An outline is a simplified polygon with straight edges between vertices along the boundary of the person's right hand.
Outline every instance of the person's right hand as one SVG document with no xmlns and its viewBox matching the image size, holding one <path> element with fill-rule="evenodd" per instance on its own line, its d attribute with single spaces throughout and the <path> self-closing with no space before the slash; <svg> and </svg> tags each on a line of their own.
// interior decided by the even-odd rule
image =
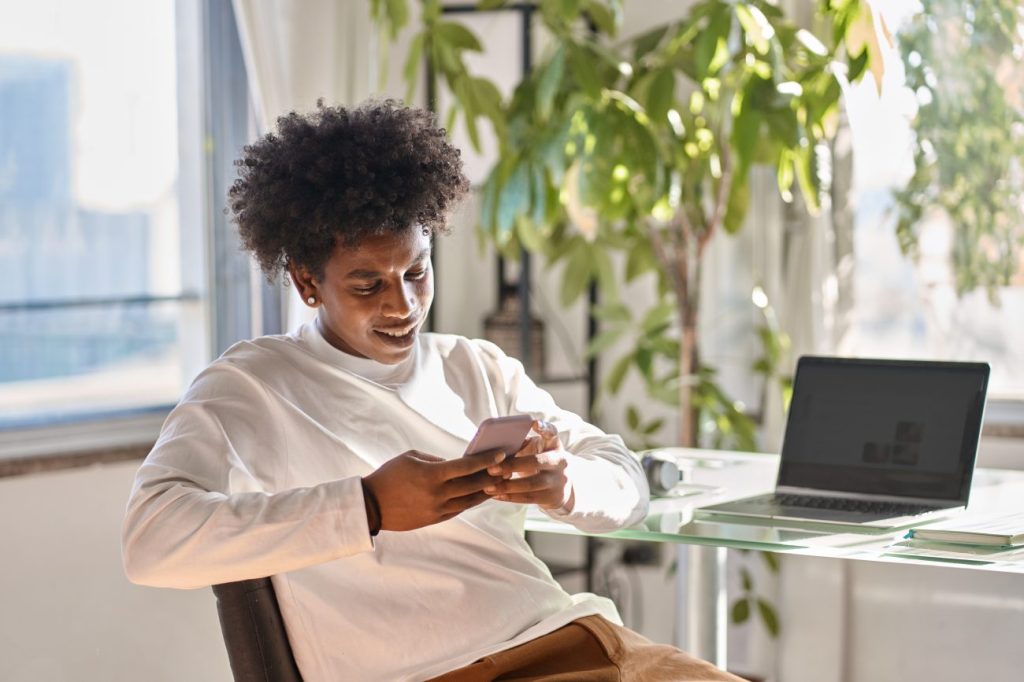
<svg viewBox="0 0 1024 682">
<path fill-rule="evenodd" d="M 504 459 L 503 453 L 489 452 L 447 460 L 416 451 L 409 451 L 392 458 L 363 479 L 363 483 L 375 497 L 379 505 L 381 530 L 403 531 L 415 529 L 449 519 L 491 498 L 483 492 L 483 488 L 492 484 L 497 480 L 486 471 L 487 467 Z"/>
</svg>

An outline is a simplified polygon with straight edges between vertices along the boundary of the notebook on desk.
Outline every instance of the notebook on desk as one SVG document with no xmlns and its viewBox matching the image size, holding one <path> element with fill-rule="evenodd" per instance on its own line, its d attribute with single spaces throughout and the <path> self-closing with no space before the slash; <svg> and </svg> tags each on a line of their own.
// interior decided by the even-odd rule
<svg viewBox="0 0 1024 682">
<path fill-rule="evenodd" d="M 899 528 L 967 506 L 982 422 L 990 366 L 982 363 L 858 359 L 804 356 L 798 362 L 774 492 L 698 509 L 700 515 L 723 515 L 778 520 L 813 521 L 881 528 Z"/>
</svg>

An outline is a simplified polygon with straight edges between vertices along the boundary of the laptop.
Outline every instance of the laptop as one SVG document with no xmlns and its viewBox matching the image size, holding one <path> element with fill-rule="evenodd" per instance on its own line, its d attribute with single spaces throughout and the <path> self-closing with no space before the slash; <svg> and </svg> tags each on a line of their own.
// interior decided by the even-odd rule
<svg viewBox="0 0 1024 682">
<path fill-rule="evenodd" d="M 805 356 L 799 359 L 784 437 L 775 492 L 700 508 L 700 516 L 725 515 L 773 520 L 816 521 L 884 529 L 911 525 L 967 506 L 979 440 L 990 368 L 986 363 L 862 359 Z"/>
</svg>

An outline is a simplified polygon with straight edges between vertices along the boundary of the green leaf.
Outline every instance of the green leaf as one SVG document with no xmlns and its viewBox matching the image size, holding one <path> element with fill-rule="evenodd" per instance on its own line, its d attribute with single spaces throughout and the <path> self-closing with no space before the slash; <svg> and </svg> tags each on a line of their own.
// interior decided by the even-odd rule
<svg viewBox="0 0 1024 682">
<path fill-rule="evenodd" d="M 764 15 L 755 5 L 736 4 L 735 12 L 745 34 L 750 40 L 756 51 L 763 55 L 768 53 L 769 47 L 769 39 L 774 35 L 774 31 Z"/>
<path fill-rule="evenodd" d="M 631 322 L 632 316 L 629 307 L 624 304 L 620 301 L 610 301 L 595 305 L 591 309 L 592 315 L 597 319 L 603 322 Z"/>
<path fill-rule="evenodd" d="M 544 225 L 547 205 L 547 184 L 543 167 L 539 166 L 535 166 L 532 173 L 531 200 L 531 214 L 530 219 L 536 227 L 540 228 Z M 539 244 L 535 246 L 531 246 L 527 243 L 526 247 L 532 251 L 539 251 L 543 249 L 543 245 Z"/>
<path fill-rule="evenodd" d="M 757 599 L 757 606 L 762 620 L 768 631 L 773 638 L 777 638 L 779 634 L 779 620 L 776 612 L 773 606 L 763 599 Z"/>
<path fill-rule="evenodd" d="M 467 95 L 472 99 L 475 110 L 482 113 L 496 123 L 502 122 L 502 96 L 495 84 L 486 78 L 478 77 L 468 77 L 465 86 Z"/>
<path fill-rule="evenodd" d="M 636 431 L 639 427 L 640 421 L 639 413 L 634 405 L 629 405 L 626 412 L 627 427 L 632 431 Z"/>
<path fill-rule="evenodd" d="M 695 68 L 694 79 L 699 82 L 710 76 L 714 75 L 726 62 L 729 56 L 728 39 L 732 24 L 732 14 L 727 5 L 719 5 L 704 30 L 699 33 L 694 56 L 694 64 Z"/>
<path fill-rule="evenodd" d="M 728 33 L 718 40 L 716 44 L 716 49 L 711 61 L 708 66 L 709 75 L 713 76 L 719 73 L 728 61 L 731 55 L 729 50 Z"/>
<path fill-rule="evenodd" d="M 678 407 L 680 404 L 680 397 L 678 388 L 665 382 L 661 383 L 648 383 L 648 390 L 650 397 L 669 406 Z"/>
<path fill-rule="evenodd" d="M 605 5 L 595 0 L 588 0 L 585 4 L 584 11 L 590 20 L 603 32 L 610 37 L 614 37 L 617 33 L 618 23 L 615 14 Z"/>
<path fill-rule="evenodd" d="M 795 166 L 800 187 L 809 211 L 813 214 L 817 214 L 821 208 L 821 202 L 822 178 L 820 177 L 815 148 L 810 144 L 801 149 L 797 156 Z"/>
<path fill-rule="evenodd" d="M 599 245 L 595 244 L 590 247 L 594 266 L 594 271 L 600 291 L 604 298 L 610 299 L 618 295 L 618 284 L 615 277 L 614 268 L 611 258 L 607 251 Z"/>
<path fill-rule="evenodd" d="M 387 15 L 391 25 L 390 35 L 392 40 L 396 38 L 401 29 L 408 23 L 409 17 L 409 13 L 406 0 L 386 0 Z"/>
<path fill-rule="evenodd" d="M 466 83 L 468 79 L 465 77 L 460 77 L 455 83 L 455 90 L 458 94 L 457 97 L 462 107 L 464 114 L 464 123 L 473 149 L 480 153 L 481 147 L 479 133 L 476 121 L 479 112 L 475 109 L 475 104 L 467 91 Z"/>
<path fill-rule="evenodd" d="M 641 330 L 644 335 L 649 335 L 656 329 L 668 323 L 672 318 L 675 312 L 675 305 L 674 300 L 662 300 L 650 308 L 646 313 L 641 323 Z"/>
<path fill-rule="evenodd" d="M 757 112 L 747 101 L 748 94 L 743 97 L 744 104 L 734 119 L 732 134 L 732 145 L 737 157 L 737 162 L 735 170 L 735 175 L 745 175 L 751 165 L 757 145 L 761 124 L 761 119 Z"/>
<path fill-rule="evenodd" d="M 419 31 L 411 42 L 408 55 L 403 70 L 403 76 L 407 84 L 406 97 L 406 101 L 411 102 L 418 82 L 418 78 L 422 68 L 423 57 L 426 34 L 424 31 Z"/>
<path fill-rule="evenodd" d="M 779 573 L 779 563 L 778 558 L 773 552 L 759 552 L 759 554 L 768 567 L 771 572 L 775 574 Z"/>
<path fill-rule="evenodd" d="M 784 109 L 777 109 L 767 112 L 765 118 L 770 129 L 782 144 L 791 148 L 795 148 L 799 146 L 800 142 L 800 129 L 796 114 L 791 108 L 787 107 Z"/>
<path fill-rule="evenodd" d="M 665 420 L 662 418 L 657 418 L 644 425 L 640 431 L 643 435 L 648 436 L 653 434 L 660 430 L 664 426 Z"/>
<path fill-rule="evenodd" d="M 655 49 L 663 39 L 671 26 L 667 24 L 644 33 L 634 40 L 634 59 L 638 62 L 646 55 Z"/>
<path fill-rule="evenodd" d="M 780 155 L 777 170 L 777 184 L 781 194 L 785 197 L 789 196 L 794 179 L 794 174 L 792 157 L 788 150 L 784 150 Z"/>
<path fill-rule="evenodd" d="M 440 0 L 424 0 L 422 14 L 424 22 L 427 24 L 431 24 L 437 21 L 441 15 L 441 11 Z"/>
<path fill-rule="evenodd" d="M 540 118 L 544 120 L 550 118 L 553 106 L 554 99 L 562 80 L 565 64 L 565 58 L 566 52 L 564 47 L 559 47 L 550 60 L 544 67 L 539 79 L 537 89 L 537 107 Z"/>
<path fill-rule="evenodd" d="M 731 619 L 734 624 L 741 624 L 747 621 L 750 616 L 750 605 L 749 600 L 745 598 L 741 598 L 734 603 L 731 610 Z"/>
<path fill-rule="evenodd" d="M 869 53 L 866 47 L 856 56 L 850 60 L 848 76 L 850 82 L 857 82 L 865 72 L 868 64 Z"/>
<path fill-rule="evenodd" d="M 580 238 L 567 256 L 567 262 L 562 275 L 562 282 L 560 299 L 563 306 L 568 306 L 575 302 L 586 289 L 591 277 L 593 264 L 590 256 L 588 244 Z"/>
<path fill-rule="evenodd" d="M 463 73 L 465 70 L 457 54 L 448 43 L 434 39 L 430 40 L 430 52 L 434 67 L 441 73 L 450 78 L 454 78 Z"/>
<path fill-rule="evenodd" d="M 674 101 L 675 81 L 675 72 L 668 67 L 657 70 L 650 84 L 647 100 L 647 112 L 652 120 L 662 124 L 666 119 L 667 113 Z"/>
<path fill-rule="evenodd" d="M 582 91 L 591 98 L 597 98 L 600 94 L 603 84 L 598 61 L 588 50 L 573 43 L 569 47 L 569 68 L 570 72 Z"/>
<path fill-rule="evenodd" d="M 625 326 L 617 326 L 602 331 L 598 334 L 587 344 L 586 355 L 589 359 L 598 356 L 613 345 L 622 335 L 625 330 Z"/>
<path fill-rule="evenodd" d="M 536 253 L 542 251 L 546 244 L 545 235 L 539 230 L 537 225 L 525 216 L 517 216 L 516 223 L 516 233 L 522 246 L 529 251 Z"/>
<path fill-rule="evenodd" d="M 653 374 L 653 354 L 649 349 L 642 347 L 638 347 L 634 353 L 634 360 L 638 369 L 649 385 L 654 381 Z"/>
<path fill-rule="evenodd" d="M 665 357 L 674 363 L 678 362 L 680 351 L 680 342 L 676 339 L 661 334 L 661 335 L 646 338 L 645 343 L 652 351 Z"/>
<path fill-rule="evenodd" d="M 511 231 L 515 224 L 516 217 L 526 211 L 529 200 L 529 179 L 528 168 L 525 163 L 518 163 L 512 172 L 507 181 L 501 189 L 497 199 L 496 218 L 497 236 L 499 240 L 504 239 L 505 234 Z"/>
<path fill-rule="evenodd" d="M 459 50 L 467 50 L 477 52 L 482 52 L 483 48 L 475 34 L 463 25 L 455 22 L 447 21 L 443 21 L 435 23 L 434 30 L 437 38 L 443 41 L 453 48 Z"/>
<path fill-rule="evenodd" d="M 497 201 L 500 184 L 499 180 L 500 176 L 501 164 L 494 167 L 490 172 L 484 184 L 481 199 L 481 227 L 484 232 L 491 234 L 491 236 L 497 238 L 498 227 L 496 223 L 497 217 Z"/>
<path fill-rule="evenodd" d="M 753 588 L 753 582 L 751 574 L 747 568 L 744 567 L 740 569 L 740 576 L 741 580 L 742 588 L 744 592 L 750 592 Z"/>
<path fill-rule="evenodd" d="M 734 175 L 730 188 L 725 215 L 723 221 L 726 231 L 730 234 L 736 234 L 742 227 L 749 207 L 750 199 L 749 187 L 746 176 Z"/>
<path fill-rule="evenodd" d="M 446 131 L 450 134 L 455 128 L 459 112 L 459 108 L 456 102 L 449 106 L 445 119 L 444 126 Z"/>
<path fill-rule="evenodd" d="M 629 368 L 632 366 L 633 358 L 632 354 L 627 354 L 622 356 L 614 363 L 605 380 L 605 386 L 610 393 L 615 394 L 618 392 Z"/>
<path fill-rule="evenodd" d="M 651 246 L 647 240 L 636 240 L 633 245 L 628 251 L 625 272 L 626 282 L 630 282 L 646 272 L 657 269 L 658 265 Z"/>
</svg>

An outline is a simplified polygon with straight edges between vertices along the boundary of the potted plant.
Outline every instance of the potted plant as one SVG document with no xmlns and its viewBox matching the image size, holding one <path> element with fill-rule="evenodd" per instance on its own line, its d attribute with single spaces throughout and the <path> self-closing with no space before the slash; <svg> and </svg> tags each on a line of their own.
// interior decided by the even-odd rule
<svg viewBox="0 0 1024 682">
<path fill-rule="evenodd" d="M 570 305 L 595 281 L 602 301 L 592 312 L 605 327 L 592 341 L 589 352 L 601 353 L 625 335 L 633 335 L 633 346 L 607 371 L 604 386 L 615 393 L 630 370 L 640 373 L 649 396 L 679 409 L 678 446 L 697 446 L 702 414 L 713 446 L 754 449 L 754 424 L 717 384 L 714 368 L 702 364 L 698 344 L 702 259 L 715 236 L 740 231 L 748 214 L 750 169 L 757 164 L 776 168 L 779 192 L 789 202 L 797 191 L 809 211 L 818 211 L 829 188 L 829 139 L 836 129 L 841 90 L 835 72 L 851 26 L 871 19 L 858 0 L 830 0 L 820 4 L 828 30 L 823 40 L 791 23 L 776 5 L 762 1 L 702 0 L 686 16 L 616 43 L 623 7 L 617 0 L 543 0 L 535 10 L 551 40 L 544 56 L 505 102 L 494 84 L 468 69 L 464 55 L 484 48 L 465 24 L 444 15 L 439 0 L 423 0 L 420 27 L 412 41 L 405 72 L 411 90 L 425 58 L 455 97 L 448 123 L 460 121 L 476 144 L 480 124 L 492 125 L 500 145 L 496 162 L 482 188 L 481 228 L 505 254 L 514 257 L 520 247 L 542 255 L 550 263 L 564 263 L 560 301 Z M 753 370 L 773 376 L 786 339 L 777 325 L 767 323 L 760 331 L 764 352 Z M 621 285 L 649 273 L 655 278 L 656 302 L 640 312 L 621 301 Z M 406 0 L 373 0 L 372 15 L 394 36 L 410 15 Z M 868 64 L 870 42 L 857 46 L 845 77 L 857 79 Z M 630 418 L 631 425 L 650 436 L 653 424 Z M 499 8 L 504 2 L 484 1 L 481 9 Z"/>
<path fill-rule="evenodd" d="M 510 258 L 524 248 L 562 266 L 561 303 L 572 304 L 596 281 L 602 301 L 591 311 L 604 327 L 590 343 L 589 353 L 602 354 L 623 338 L 632 337 L 630 348 L 605 372 L 604 387 L 616 393 L 630 371 L 642 377 L 648 396 L 678 409 L 679 431 L 672 444 L 755 449 L 755 427 L 750 417 L 719 386 L 714 368 L 702 362 L 698 341 L 703 260 L 712 239 L 741 230 L 749 213 L 751 168 L 763 164 L 775 169 L 780 197 L 816 213 L 829 193 L 829 142 L 838 126 L 841 90 L 837 70 L 853 81 L 865 71 L 876 46 L 869 9 L 858 0 L 823 0 L 819 3 L 821 30 L 818 36 L 790 22 L 777 5 L 765 1 L 701 0 L 684 16 L 627 39 L 618 39 L 624 4 L 618 0 L 538 0 L 533 8 L 550 40 L 542 57 L 506 101 L 493 83 L 468 68 L 465 54 L 484 50 L 468 26 L 446 15 L 439 0 L 424 0 L 404 70 L 411 94 L 425 59 L 454 96 L 447 126 L 464 125 L 475 146 L 481 125 L 493 126 L 500 149 L 482 189 L 481 230 Z M 778 374 L 787 342 L 762 291 L 755 291 L 754 301 L 767 312 L 759 333 L 763 351 L 752 370 L 787 384 Z M 741 568 L 742 591 L 731 612 L 737 623 L 758 612 L 773 637 L 779 629 L 773 606 L 757 594 L 749 569 Z M 371 0 L 372 15 L 392 39 L 409 19 L 407 0 Z M 654 303 L 642 311 L 622 300 L 622 286 L 645 275 L 653 278 Z M 662 420 L 644 421 L 631 406 L 626 420 L 643 445 L 651 445 Z M 499 9 L 505 2 L 483 0 L 480 9 Z M 778 565 L 770 555 L 765 563 L 774 572 Z"/>
</svg>

